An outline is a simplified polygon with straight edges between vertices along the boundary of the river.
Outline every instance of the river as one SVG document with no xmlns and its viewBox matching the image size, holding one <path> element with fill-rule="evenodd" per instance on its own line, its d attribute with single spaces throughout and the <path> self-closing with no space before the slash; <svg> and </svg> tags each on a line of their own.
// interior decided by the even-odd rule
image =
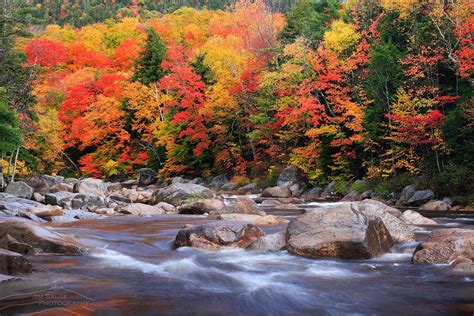
<svg viewBox="0 0 474 316">
<path fill-rule="evenodd" d="M 177 231 L 185 225 L 209 222 L 204 216 L 164 215 L 144 218 L 126 216 L 95 220 L 48 224 L 60 233 L 78 238 L 83 243 L 99 250 L 84 256 L 38 256 L 30 258 L 37 271 L 25 279 L 0 285 L 0 315 L 8 315 L 38 312 L 34 315 L 290 315 L 379 315 L 472 315 L 474 311 L 474 277 L 448 274 L 448 267 L 441 265 L 414 265 L 409 262 L 416 243 L 399 245 L 382 257 L 365 261 L 315 260 L 292 256 L 285 251 L 270 253 L 240 250 L 230 250 L 211 252 L 190 248 L 173 249 L 172 244 Z M 439 218 L 441 227 L 456 227 L 473 228 L 472 218 Z M 416 235 L 418 240 L 424 239 L 432 228 L 427 228 Z M 291 218 L 295 212 L 277 213 Z M 271 233 L 282 228 L 265 229 Z"/>
</svg>

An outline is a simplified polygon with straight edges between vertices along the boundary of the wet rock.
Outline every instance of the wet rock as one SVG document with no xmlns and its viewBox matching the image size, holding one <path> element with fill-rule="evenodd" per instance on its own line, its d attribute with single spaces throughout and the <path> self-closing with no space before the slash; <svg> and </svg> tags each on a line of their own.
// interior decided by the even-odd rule
<svg viewBox="0 0 474 316">
<path fill-rule="evenodd" d="M 241 187 L 237 190 L 239 194 L 257 193 L 260 191 L 257 184 L 255 183 L 250 183 Z"/>
<path fill-rule="evenodd" d="M 397 210 L 378 201 L 370 200 L 365 200 L 361 202 L 354 203 L 358 210 L 362 211 L 367 217 L 371 219 L 380 218 L 384 224 L 390 235 L 393 241 L 399 243 L 411 242 L 415 240 L 415 235 L 413 229 L 402 220 L 392 214 L 398 215 L 401 212 Z"/>
<path fill-rule="evenodd" d="M 7 186 L 5 192 L 14 196 L 19 197 L 17 198 L 31 199 L 32 195 L 33 195 L 34 189 L 30 186 L 24 182 L 20 181 L 16 182 L 10 182 Z"/>
<path fill-rule="evenodd" d="M 301 256 L 317 258 L 366 259 L 378 256 L 388 251 L 392 245 L 393 242 L 389 232 L 380 218 L 371 219 L 348 202 L 336 207 L 319 208 L 296 218 L 294 221 L 289 223 L 287 230 L 287 248 L 290 253 Z"/>
<path fill-rule="evenodd" d="M 70 255 L 78 255 L 85 252 L 86 248 L 73 238 L 67 236 L 63 236 L 33 222 L 26 220 L 9 218 L 0 222 L 0 247 L 6 249 L 18 252 L 18 244 L 28 245 L 23 249 L 31 249 L 26 253 L 31 254 L 42 254 L 46 253 Z"/>
<path fill-rule="evenodd" d="M 413 195 L 407 202 L 408 205 L 413 206 L 419 206 L 429 201 L 434 198 L 434 192 L 431 190 L 419 190 L 421 191 L 416 191 Z"/>
<path fill-rule="evenodd" d="M 315 200 L 319 199 L 323 191 L 323 189 L 319 187 L 313 187 L 302 194 L 302 198 L 303 198 L 310 201 Z"/>
<path fill-rule="evenodd" d="M 280 232 L 260 237 L 251 243 L 247 249 L 252 250 L 271 252 L 274 252 L 284 250 L 286 247 L 286 233 L 284 232 Z"/>
<path fill-rule="evenodd" d="M 288 166 L 281 172 L 278 178 L 277 182 L 277 186 L 282 188 L 286 188 L 290 190 L 292 196 L 299 196 L 303 193 L 305 186 L 305 179 L 303 176 L 303 171 L 295 166 Z"/>
<path fill-rule="evenodd" d="M 400 218 L 408 224 L 417 225 L 437 225 L 437 222 L 431 219 L 424 217 L 420 214 L 417 212 L 410 210 L 406 210 L 408 211 L 403 212 L 403 214 Z"/>
<path fill-rule="evenodd" d="M 396 205 L 398 205 L 403 206 L 408 204 L 408 200 L 415 194 L 416 190 L 415 186 L 413 185 L 407 185 L 409 186 L 405 186 L 400 195 L 400 197 L 396 203 Z"/>
<path fill-rule="evenodd" d="M 226 175 L 218 175 L 212 179 L 209 186 L 214 189 L 221 189 L 224 185 L 229 183 L 229 181 Z"/>
<path fill-rule="evenodd" d="M 18 253 L 0 248 L 0 273 L 2 274 L 13 275 L 29 273 L 33 270 L 30 262 L 22 255 Z"/>
<path fill-rule="evenodd" d="M 50 218 L 51 223 L 52 222 L 68 222 L 80 220 L 90 220 L 94 219 L 94 220 L 103 218 L 102 214 L 96 213 L 94 211 L 94 213 L 82 210 L 63 210 L 63 215 L 59 216 L 54 216 Z M 115 214 L 113 213 L 115 213 L 112 209 L 112 213 L 107 215 Z"/>
<path fill-rule="evenodd" d="M 44 174 L 39 177 L 50 187 L 52 187 L 53 186 L 64 182 L 64 177 L 60 176 L 53 176 Z"/>
<path fill-rule="evenodd" d="M 49 218 L 53 216 L 59 216 L 63 215 L 63 209 L 60 207 L 56 205 L 57 206 L 49 205 L 36 205 L 38 206 L 31 207 L 27 209 L 27 211 L 41 218 L 45 219 Z"/>
<path fill-rule="evenodd" d="M 447 211 L 451 208 L 449 204 L 444 201 L 431 201 L 430 202 L 423 204 L 420 208 L 420 210 L 441 211 Z"/>
<path fill-rule="evenodd" d="M 262 193 L 262 197 L 266 197 L 285 198 L 289 197 L 293 194 L 291 192 L 288 188 L 284 188 L 276 186 L 277 187 L 271 187 L 264 189 Z"/>
<path fill-rule="evenodd" d="M 259 215 L 263 216 L 266 215 L 265 211 L 259 208 L 258 204 L 256 202 L 249 198 L 244 197 L 240 197 L 236 199 L 235 204 L 233 207 L 236 213 L 251 214 Z"/>
<path fill-rule="evenodd" d="M 166 214 L 173 214 L 178 212 L 175 206 L 172 205 L 168 203 L 164 202 L 158 202 L 160 203 L 156 204 L 156 207 L 158 207 L 164 210 Z"/>
<path fill-rule="evenodd" d="M 441 229 L 431 232 L 427 239 L 419 244 L 414 253 L 412 261 L 415 263 L 436 264 L 449 264 L 456 260 L 459 260 L 465 258 L 469 259 L 474 258 L 474 230 L 464 229 Z"/>
<path fill-rule="evenodd" d="M 156 182 L 156 175 L 155 171 L 149 168 L 142 168 L 137 171 L 138 175 L 138 185 L 141 186 L 146 186 L 152 184 Z"/>
<path fill-rule="evenodd" d="M 213 223 L 196 226 L 179 231 L 174 242 L 176 248 L 187 246 L 201 248 L 209 250 L 216 250 L 225 247 L 238 248 L 236 247 L 247 248 L 253 241 L 262 236 L 264 236 L 264 232 L 258 227 L 251 224 L 227 222 L 225 223 Z"/>
<path fill-rule="evenodd" d="M 163 214 L 166 212 L 164 210 L 156 206 L 148 205 L 140 203 L 132 203 L 134 204 L 129 204 L 125 206 L 119 207 L 117 211 L 120 213 L 125 214 L 129 214 L 141 216 L 147 216 Z"/>
<path fill-rule="evenodd" d="M 74 187 L 74 192 L 88 195 L 95 196 L 105 197 L 107 194 L 107 190 L 105 185 L 103 181 L 99 179 L 87 178 L 86 179 L 80 180 Z"/>
<path fill-rule="evenodd" d="M 229 210 L 223 201 L 214 198 L 212 199 L 190 199 L 180 206 L 176 207 L 179 214 L 203 214 L 207 213 L 218 214 L 222 213 L 229 212 Z"/>
<path fill-rule="evenodd" d="M 38 206 L 36 205 L 41 205 L 40 203 L 30 200 L 21 198 L 13 197 L 8 197 L 0 200 L 0 212 L 2 212 L 8 215 L 13 216 L 18 216 L 20 211 L 21 212 L 25 212 L 27 208 Z"/>
<path fill-rule="evenodd" d="M 335 191 L 336 182 L 335 181 L 331 181 L 326 187 L 321 194 L 321 198 L 326 198 L 324 199 L 330 198 L 334 196 L 336 192 Z"/>
<path fill-rule="evenodd" d="M 187 183 L 176 183 L 168 186 L 162 189 L 158 190 L 153 193 L 154 205 L 161 201 L 171 204 L 175 206 L 179 206 L 185 201 L 192 198 L 197 199 L 202 198 L 200 199 L 212 198 L 216 195 L 209 189 L 203 186 L 195 184 Z"/>
</svg>

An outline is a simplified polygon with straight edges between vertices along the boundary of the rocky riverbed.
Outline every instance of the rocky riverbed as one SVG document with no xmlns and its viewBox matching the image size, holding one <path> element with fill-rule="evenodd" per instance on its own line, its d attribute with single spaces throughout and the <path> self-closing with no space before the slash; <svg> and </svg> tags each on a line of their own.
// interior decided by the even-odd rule
<svg viewBox="0 0 474 316">
<path fill-rule="evenodd" d="M 154 174 L 144 169 L 136 180 L 119 183 L 108 183 L 95 179 L 65 179 L 60 177 L 44 176 L 34 183 L 17 182 L 0 196 L 0 315 L 41 311 L 89 314 L 106 312 L 176 314 L 337 314 L 353 313 L 398 314 L 402 313 L 433 314 L 473 313 L 474 309 L 473 220 L 472 215 L 450 216 L 457 213 L 438 210 L 428 218 L 413 210 L 402 211 L 375 199 L 346 198 L 338 202 L 314 202 L 308 192 L 314 189 L 303 188 L 297 176 L 282 174 L 277 187 L 262 191 L 255 185 L 237 188 L 221 176 L 206 184 L 200 179 L 187 180 L 177 177 L 170 183 L 155 183 Z"/>
</svg>

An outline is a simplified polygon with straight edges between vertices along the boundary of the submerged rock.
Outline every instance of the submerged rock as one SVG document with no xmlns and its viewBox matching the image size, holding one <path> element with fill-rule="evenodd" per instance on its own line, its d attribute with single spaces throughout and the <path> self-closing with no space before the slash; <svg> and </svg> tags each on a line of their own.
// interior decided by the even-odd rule
<svg viewBox="0 0 474 316">
<path fill-rule="evenodd" d="M 78 255 L 85 252 L 86 248 L 73 238 L 61 235 L 50 230 L 31 221 L 19 219 L 8 218 L 0 222 L 0 247 L 6 249 L 24 254 L 41 254 L 46 253 L 72 255 Z"/>
<path fill-rule="evenodd" d="M 258 238 L 249 245 L 247 249 L 251 250 L 264 251 L 270 251 L 272 252 L 284 250 L 286 247 L 286 233 L 284 232 L 280 232 L 263 236 Z"/>
<path fill-rule="evenodd" d="M 0 274 L 13 275 L 28 273 L 32 272 L 32 267 L 30 262 L 22 255 L 16 252 L 15 252 L 0 248 Z"/>
<path fill-rule="evenodd" d="M 474 230 L 464 229 L 442 229 L 431 232 L 427 239 L 419 244 L 414 253 L 412 261 L 415 263 L 436 264 L 451 264 L 453 261 L 465 258 L 469 259 L 474 258 Z"/>
<path fill-rule="evenodd" d="M 264 232 L 257 226 L 251 224 L 241 223 L 230 223 L 228 222 L 224 224 L 220 223 L 214 223 L 195 226 L 185 229 L 179 231 L 176 237 L 174 244 L 176 248 L 185 246 L 194 247 L 210 250 L 217 250 L 223 248 L 247 248 L 253 241 L 262 236 L 264 236 Z"/>
<path fill-rule="evenodd" d="M 302 256 L 316 258 L 366 259 L 378 256 L 388 251 L 392 245 L 393 241 L 388 230 L 381 219 L 377 217 L 371 218 L 361 211 L 349 203 L 345 203 L 336 207 L 318 208 L 313 211 L 298 217 L 288 225 L 287 232 L 287 248 L 290 253 Z"/>
</svg>

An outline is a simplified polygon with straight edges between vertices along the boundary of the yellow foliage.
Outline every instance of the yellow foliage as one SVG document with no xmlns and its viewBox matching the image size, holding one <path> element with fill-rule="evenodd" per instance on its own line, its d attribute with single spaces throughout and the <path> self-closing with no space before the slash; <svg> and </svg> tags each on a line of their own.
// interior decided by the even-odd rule
<svg viewBox="0 0 474 316">
<path fill-rule="evenodd" d="M 342 53 L 353 46 L 360 39 L 360 35 L 356 31 L 353 25 L 345 23 L 343 20 L 335 20 L 331 25 L 330 29 L 324 35 L 324 43 L 326 47 L 338 54 Z"/>
</svg>

